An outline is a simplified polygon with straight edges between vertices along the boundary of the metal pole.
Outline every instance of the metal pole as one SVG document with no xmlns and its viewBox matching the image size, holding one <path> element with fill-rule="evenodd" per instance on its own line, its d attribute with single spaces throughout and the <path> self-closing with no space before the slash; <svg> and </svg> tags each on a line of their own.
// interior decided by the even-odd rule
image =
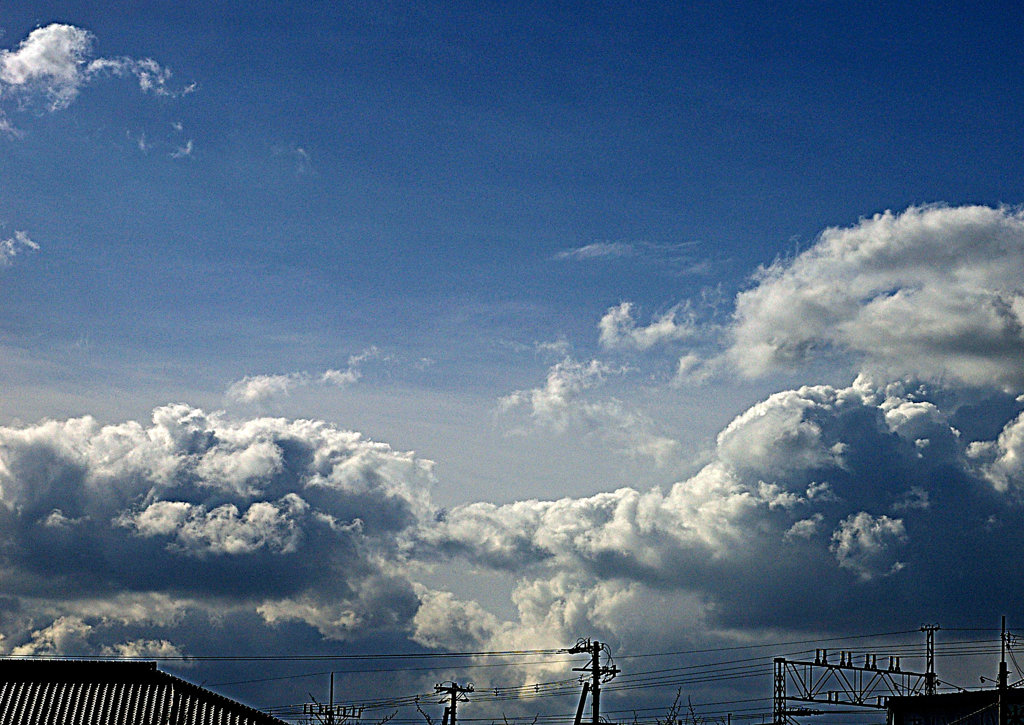
<svg viewBox="0 0 1024 725">
<path fill-rule="evenodd" d="M 1001 658 L 998 679 L 998 725 L 1005 725 L 1006 721 L 1006 710 L 1004 700 L 1008 682 L 1008 672 L 1006 660 L 1006 618 L 1003 614 L 1001 622 Z"/>
<path fill-rule="evenodd" d="M 773 725 L 785 725 L 786 716 L 785 711 L 786 703 L 785 658 L 776 658 L 774 661 L 774 686 L 773 709 Z"/>
<path fill-rule="evenodd" d="M 939 625 L 923 625 L 920 630 L 926 633 L 926 656 L 925 695 L 935 695 L 937 688 L 937 678 L 934 665 L 935 652 L 934 641 L 934 633 L 940 628 Z"/>
</svg>

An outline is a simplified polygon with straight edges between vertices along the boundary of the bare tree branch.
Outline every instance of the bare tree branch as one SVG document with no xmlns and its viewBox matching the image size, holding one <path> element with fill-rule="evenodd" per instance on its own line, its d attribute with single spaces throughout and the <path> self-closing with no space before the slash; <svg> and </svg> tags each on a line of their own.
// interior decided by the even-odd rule
<svg viewBox="0 0 1024 725">
<path fill-rule="evenodd" d="M 657 725 L 676 725 L 679 715 L 680 710 L 681 688 L 678 688 L 675 695 L 673 702 L 663 718 L 656 718 Z M 695 721 L 692 725 L 697 725 Z"/>
<path fill-rule="evenodd" d="M 422 715 L 428 725 L 434 725 L 434 721 L 420 706 L 418 702 L 416 702 L 416 708 L 418 712 Z"/>
<path fill-rule="evenodd" d="M 687 700 L 689 715 L 689 720 L 692 725 L 702 725 L 703 720 L 698 717 L 693 706 L 691 698 L 688 696 Z"/>
</svg>

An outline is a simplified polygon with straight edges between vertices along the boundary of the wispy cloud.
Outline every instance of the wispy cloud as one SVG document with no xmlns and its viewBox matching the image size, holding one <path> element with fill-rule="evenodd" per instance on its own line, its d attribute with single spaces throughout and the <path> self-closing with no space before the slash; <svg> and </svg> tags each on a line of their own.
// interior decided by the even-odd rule
<svg viewBox="0 0 1024 725">
<path fill-rule="evenodd" d="M 619 242 L 596 242 L 559 252 L 555 255 L 555 259 L 562 260 L 588 260 L 606 258 L 614 258 L 632 256 L 637 253 L 634 244 Z"/>
<path fill-rule="evenodd" d="M 570 355 L 572 346 L 564 337 L 549 341 L 544 341 L 535 343 L 535 348 L 537 352 L 545 355 L 553 356 L 557 358 L 565 358 Z"/>
<path fill-rule="evenodd" d="M 562 433 L 575 426 L 581 426 L 591 435 L 596 435 L 632 456 L 641 456 L 652 459 L 660 464 L 668 461 L 677 451 L 678 442 L 657 432 L 654 422 L 646 415 L 614 398 L 590 399 L 584 394 L 589 390 L 600 387 L 610 375 L 620 375 L 626 370 L 598 360 L 580 362 L 567 357 L 549 369 L 543 386 L 531 389 L 515 391 L 499 399 L 499 411 L 508 414 L 525 412 L 530 422 L 541 429 Z"/>
<path fill-rule="evenodd" d="M 4 239 L 0 239 L 0 267 L 10 265 L 14 257 L 27 251 L 34 251 L 39 249 L 39 245 L 31 239 L 25 231 L 15 231 L 14 236 Z"/>
<path fill-rule="evenodd" d="M 193 139 L 188 139 L 185 144 L 178 147 L 169 155 L 173 158 L 182 158 L 192 156 L 194 145 Z"/>
<path fill-rule="evenodd" d="M 724 367 L 720 357 L 705 358 L 695 352 L 688 352 L 679 357 L 675 367 L 675 372 L 671 380 L 671 386 L 678 387 L 693 384 L 701 384 L 709 382 L 714 376 L 722 371 Z"/>
<path fill-rule="evenodd" d="M 140 152 L 147 153 L 153 148 L 153 144 L 147 140 L 145 132 L 140 132 L 138 138 L 134 139 Z M 130 134 L 128 138 L 131 138 Z"/>
<path fill-rule="evenodd" d="M 694 253 L 696 242 L 658 243 L 641 240 L 639 241 L 601 241 L 563 250 L 556 253 L 552 259 L 565 262 L 586 262 L 609 261 L 629 258 L 645 263 L 654 263 L 667 266 L 673 273 L 706 274 L 713 268 L 712 260 L 697 258 Z"/>
<path fill-rule="evenodd" d="M 349 357 L 346 369 L 328 369 L 320 373 L 298 372 L 247 376 L 230 384 L 227 393 L 227 397 L 238 402 L 257 403 L 288 395 L 297 388 L 319 385 L 345 387 L 356 383 L 362 376 L 361 367 L 366 361 L 380 357 L 380 351 L 376 346 L 372 346 L 359 353 Z"/>
<path fill-rule="evenodd" d="M 294 170 L 295 174 L 301 176 L 309 173 L 313 170 L 312 159 L 310 152 L 306 147 L 295 144 L 289 145 L 276 145 L 271 148 L 271 156 L 279 158 L 289 160 L 294 164 Z"/>
</svg>

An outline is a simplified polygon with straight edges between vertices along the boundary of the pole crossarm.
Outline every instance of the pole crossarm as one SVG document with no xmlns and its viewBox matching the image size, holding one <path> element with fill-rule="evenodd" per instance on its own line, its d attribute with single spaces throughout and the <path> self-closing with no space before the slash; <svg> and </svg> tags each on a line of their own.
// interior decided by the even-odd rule
<svg viewBox="0 0 1024 725">
<path fill-rule="evenodd" d="M 457 682 L 452 681 L 448 682 L 435 684 L 435 693 L 445 695 L 439 702 L 444 703 L 447 699 L 448 705 L 444 711 L 444 715 L 442 721 L 442 725 L 456 725 L 457 719 L 457 706 L 459 702 L 468 702 L 468 693 L 473 693 L 475 689 L 473 684 L 468 684 L 464 686 L 460 686 Z"/>
<path fill-rule="evenodd" d="M 303 704 L 303 714 L 308 716 L 315 717 L 320 723 L 340 723 L 350 720 L 356 720 L 360 719 L 364 708 L 361 706 L 351 706 L 333 705 L 315 702 Z"/>
</svg>

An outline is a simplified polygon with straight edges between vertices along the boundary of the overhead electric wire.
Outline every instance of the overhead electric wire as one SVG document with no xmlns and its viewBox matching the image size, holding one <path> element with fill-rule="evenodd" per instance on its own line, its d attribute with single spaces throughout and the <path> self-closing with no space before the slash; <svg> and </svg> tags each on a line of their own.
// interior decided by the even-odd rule
<svg viewBox="0 0 1024 725">
<path fill-rule="evenodd" d="M 217 686 L 258 683 L 272 681 L 335 674 L 367 674 L 391 672 L 424 671 L 432 671 L 440 668 L 437 666 L 418 666 L 414 667 L 394 667 L 363 669 L 349 669 L 324 671 L 236 681 L 228 682 L 212 683 Z M 459 669 L 471 669 L 505 667 L 524 667 L 577 662 L 577 659 L 559 659 L 555 660 L 540 660 L 527 662 L 509 663 L 482 663 L 458 665 Z"/>
<path fill-rule="evenodd" d="M 644 653 L 616 656 L 617 660 L 644 658 L 690 654 L 701 654 L 801 644 L 841 642 L 853 639 L 878 638 L 917 633 L 918 629 L 901 631 L 828 638 L 814 639 L 674 651 L 670 652 Z M 565 653 L 566 649 L 550 650 L 515 650 L 479 653 L 470 652 L 450 653 L 419 653 L 412 655 L 383 654 L 379 655 L 340 655 L 261 657 L 252 659 L 281 659 L 286 661 L 312 659 L 377 659 L 449 657 L 490 656 L 514 656 Z M 575 658 L 529 662 L 485 664 L 481 663 L 460 665 L 460 669 L 492 667 L 514 667 L 575 662 Z M 716 665 L 747 661 L 762 661 L 772 656 L 755 657 L 711 663 L 703 663 L 687 666 L 619 675 L 623 677 L 633 677 L 647 672 L 670 671 L 705 668 Z M 349 670 L 333 670 L 337 674 L 356 674 L 407 671 L 431 671 L 436 667 L 395 667 Z M 302 673 L 284 676 L 218 683 L 220 685 L 246 684 L 285 679 L 293 679 L 330 673 Z M 211 658 L 201 657 L 183 658 L 203 661 Z M 810 653 L 806 650 L 789 655 Z M 170 658 L 148 658 L 150 659 L 176 659 Z"/>
<path fill-rule="evenodd" d="M 554 649 L 452 652 L 424 653 L 383 653 L 352 655 L 169 655 L 156 655 L 141 657 L 130 657 L 119 655 L 98 655 L 88 656 L 89 660 L 154 661 L 334 661 L 389 659 L 431 659 L 436 658 L 516 656 L 565 654 L 565 648 Z M 34 653 L 9 657 L 9 659 L 76 659 L 65 655 L 43 653 Z"/>
<path fill-rule="evenodd" d="M 915 634 L 916 630 L 905 631 L 832 638 L 706 648 L 685 650 L 618 655 L 615 659 L 706 653 L 810 643 L 839 642 L 852 639 L 878 638 L 906 634 Z M 624 678 L 631 678 L 646 674 L 698 669 L 705 670 L 715 666 L 746 662 L 762 662 L 766 659 L 770 659 L 772 654 L 710 663 L 704 663 L 676 668 L 665 668 L 620 675 Z M 578 659 L 560 659 L 540 660 L 526 663 L 504 663 L 461 665 L 460 669 L 539 666 L 574 662 Z M 334 670 L 334 674 L 369 674 L 385 672 L 406 672 L 429 671 L 437 669 L 432 667 L 392 667 L 354 670 Z M 220 685 L 245 684 L 326 675 L 331 672 L 305 673 L 276 677 L 216 683 Z M 512 650 L 488 653 L 509 655 L 513 652 L 526 654 L 559 652 L 564 654 L 563 650 Z M 446 656 L 473 656 L 473 653 L 454 652 L 442 654 Z M 442 656 L 438 654 L 420 653 L 417 657 Z M 809 649 L 786 654 L 791 655 L 809 653 Z M 380 657 L 398 657 L 411 655 L 395 655 L 387 654 Z M 369 659 L 375 656 L 368 654 L 356 656 Z M 521 687 L 532 688 L 534 683 Z M 338 655 L 351 658 L 356 655 Z M 858 647 L 855 651 L 868 650 Z M 901 645 L 907 647 L 916 645 Z"/>
<path fill-rule="evenodd" d="M 771 676 L 763 666 L 778 655 L 755 656 L 622 673 L 604 688 L 609 695 L 648 688 L 668 688 Z M 849 657 L 883 651 L 883 655 L 917 658 L 924 656 L 922 643 L 900 642 L 879 643 L 873 646 L 861 641 L 917 634 L 919 629 L 893 632 L 649 653 L 639 653 L 616 656 L 617 660 L 708 654 L 807 644 L 826 645 L 833 652 L 844 652 Z M 581 661 L 567 658 L 522 661 L 526 656 L 564 655 L 567 649 L 509 650 L 497 652 L 478 652 L 319 656 L 239 657 L 231 659 L 278 660 L 329 660 L 420 659 L 461 657 L 500 656 L 519 661 L 456 665 L 461 669 L 485 667 L 520 667 L 554 665 Z M 500 685 L 483 688 L 472 695 L 471 701 L 480 703 L 576 696 L 583 677 L 509 686 Z M 990 638 L 940 642 L 937 647 L 938 653 L 947 656 L 970 656 L 991 655 L 999 648 Z M 346 702 L 375 710 L 410 708 L 438 696 L 436 692 L 417 695 Z M 395 666 L 348 670 L 333 670 L 337 674 L 369 674 L 382 672 L 429 671 L 440 669 L 443 665 L 433 666 Z M 769 698 L 752 698 L 746 701 L 724 701 L 720 703 L 702 703 L 694 709 L 707 717 L 712 713 L 708 708 L 723 704 L 742 704 L 746 702 L 770 702 Z M 330 673 L 306 673 L 221 684 L 234 684 L 306 677 Z M 291 704 L 265 710 L 283 713 L 298 713 L 302 706 Z M 560 715 L 539 716 L 538 722 L 570 722 L 571 718 Z M 803 649 L 786 653 L 786 657 L 811 657 L 811 650 Z M 609 713 L 654 711 L 659 707 L 621 710 L 604 710 Z M 394 725 L 409 722 L 421 723 L 422 719 L 396 718 L 390 721 Z M 729 711 L 739 715 L 753 708 L 734 708 Z M 944 631 L 988 631 L 992 630 L 950 628 Z M 463 717 L 467 721 L 494 719 Z M 183 659 L 226 659 L 216 657 Z"/>
<path fill-rule="evenodd" d="M 695 649 L 655 653 L 641 653 L 629 655 L 616 655 L 617 660 L 679 655 L 694 654 L 772 647 L 780 647 L 801 644 L 810 644 L 826 642 L 837 642 L 855 639 L 876 638 L 916 633 L 920 630 L 905 630 L 893 632 L 826 638 L 786 641 L 712 648 Z"/>
</svg>

